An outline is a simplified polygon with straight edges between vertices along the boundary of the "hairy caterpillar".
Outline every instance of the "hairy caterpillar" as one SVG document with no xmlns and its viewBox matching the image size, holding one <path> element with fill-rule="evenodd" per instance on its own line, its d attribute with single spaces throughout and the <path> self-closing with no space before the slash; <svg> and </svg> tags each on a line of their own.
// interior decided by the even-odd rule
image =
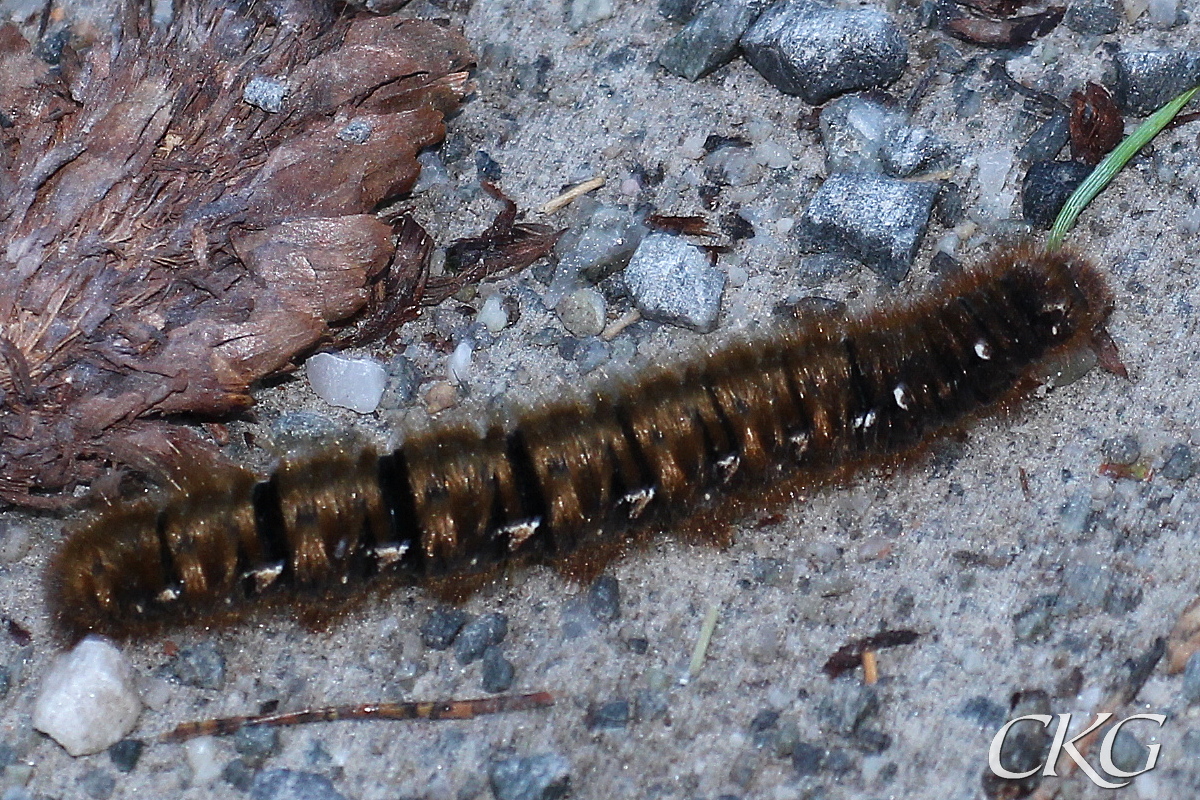
<svg viewBox="0 0 1200 800">
<path fill-rule="evenodd" d="M 109 508 L 75 528 L 51 566 L 54 603 L 62 627 L 74 637 L 93 630 L 123 636 L 164 624 L 207 620 L 262 600 L 353 586 L 376 576 L 408 575 L 418 579 L 471 575 L 516 558 L 561 559 L 670 525 L 733 496 L 828 481 L 905 454 L 1024 393 L 1048 358 L 1089 345 L 1110 312 L 1111 295 L 1095 269 L 1074 254 L 1022 247 L 1003 252 L 977 270 L 959 275 L 928 296 L 853 319 L 827 317 L 793 322 L 765 339 L 734 344 L 675 368 L 655 370 L 606 396 L 532 410 L 508 428 L 498 423 L 483 433 L 468 427 L 445 427 L 411 438 L 394 452 L 382 455 L 369 448 L 333 448 L 309 458 L 285 460 L 265 482 L 244 470 L 202 477 L 180 491 Z"/>
</svg>

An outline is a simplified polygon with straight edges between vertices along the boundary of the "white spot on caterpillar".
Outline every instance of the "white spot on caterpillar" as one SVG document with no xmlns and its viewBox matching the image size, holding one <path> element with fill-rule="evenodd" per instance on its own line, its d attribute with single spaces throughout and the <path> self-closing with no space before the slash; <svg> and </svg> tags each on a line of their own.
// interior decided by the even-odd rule
<svg viewBox="0 0 1200 800">
<path fill-rule="evenodd" d="M 250 578 L 253 580 L 256 593 L 260 593 L 272 586 L 282 573 L 285 565 L 280 561 L 268 566 L 246 572 L 242 578 Z"/>
<path fill-rule="evenodd" d="M 875 409 L 871 409 L 867 413 L 857 417 L 854 421 L 854 429 L 866 429 L 872 427 L 876 421 L 877 417 Z"/>
<path fill-rule="evenodd" d="M 495 536 L 508 536 L 508 548 L 510 552 L 516 550 L 535 534 L 541 523 L 540 517 L 506 526 L 497 530 Z"/>
<path fill-rule="evenodd" d="M 811 440 L 811 438 L 808 433 L 802 432 L 791 436 L 789 440 L 796 448 L 796 459 L 801 460 L 808 450 Z"/>
<path fill-rule="evenodd" d="M 380 567 L 386 567 L 401 561 L 410 548 L 410 544 L 407 541 L 399 544 L 392 544 L 375 547 L 372 553 L 376 559 Z"/>
<path fill-rule="evenodd" d="M 740 465 L 740 457 L 735 454 L 732 454 L 717 461 L 716 464 L 721 474 L 722 482 L 728 482 L 734 475 L 737 471 Z"/>
<path fill-rule="evenodd" d="M 910 399 L 905 383 L 900 383 L 894 388 L 893 393 L 895 401 L 898 407 L 906 411 L 910 410 Z"/>
<path fill-rule="evenodd" d="M 162 590 L 156 597 L 156 601 L 165 603 L 176 600 L 181 594 L 174 588 L 169 587 Z"/>
<path fill-rule="evenodd" d="M 622 498 L 621 502 L 625 502 L 630 504 L 629 517 L 632 521 L 638 519 L 644 512 L 646 508 L 655 496 L 655 490 L 652 486 L 644 489 L 629 493 Z"/>
<path fill-rule="evenodd" d="M 986 341 L 981 339 L 976 342 L 974 346 L 974 352 L 981 360 L 991 360 L 992 356 L 992 350 L 990 346 Z"/>
</svg>

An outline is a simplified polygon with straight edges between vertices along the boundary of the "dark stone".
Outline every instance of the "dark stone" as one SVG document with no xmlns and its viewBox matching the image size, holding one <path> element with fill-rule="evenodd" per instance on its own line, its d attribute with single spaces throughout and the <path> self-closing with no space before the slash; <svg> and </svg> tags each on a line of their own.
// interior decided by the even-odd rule
<svg viewBox="0 0 1200 800">
<path fill-rule="evenodd" d="M 840 734 L 848 736 L 852 734 L 867 720 L 876 715 L 879 709 L 879 697 L 875 689 L 867 685 L 847 683 L 835 683 L 829 696 L 820 702 L 817 709 L 823 727 Z"/>
<path fill-rule="evenodd" d="M 1188 658 L 1183 672 L 1182 695 L 1185 702 L 1190 706 L 1200 705 L 1200 652 L 1195 652 Z"/>
<path fill-rule="evenodd" d="M 1047 640 L 1052 632 L 1056 609 L 1060 597 L 1056 594 L 1038 596 L 1023 609 L 1013 616 L 1014 628 L 1014 633 L 1019 642 L 1035 642 Z"/>
<path fill-rule="evenodd" d="M 457 608 L 446 606 L 439 606 L 432 611 L 429 617 L 421 626 L 420 633 L 424 645 L 430 649 L 439 651 L 448 649 L 469 619 L 469 615 Z"/>
<path fill-rule="evenodd" d="M 476 152 L 475 161 L 477 175 L 480 180 L 486 180 L 494 183 L 499 181 L 502 176 L 502 171 L 500 166 L 489 154 L 482 150 Z"/>
<path fill-rule="evenodd" d="M 1069 29 L 1082 34 L 1100 35 L 1112 33 L 1118 29 L 1121 18 L 1121 13 L 1114 0 L 1072 0 L 1067 9 L 1063 22 Z"/>
<path fill-rule="evenodd" d="M 1069 115 L 1063 111 L 1054 114 L 1037 128 L 1017 154 L 1020 159 L 1027 162 L 1049 161 L 1054 159 L 1067 143 L 1069 139 Z"/>
<path fill-rule="evenodd" d="M 982 727 L 988 729 L 999 729 L 1004 723 L 1007 717 L 1007 708 L 983 696 L 976 696 L 965 701 L 958 712 L 959 716 L 976 722 Z"/>
<path fill-rule="evenodd" d="M 222 770 L 222 779 L 242 792 L 249 792 L 254 782 L 255 772 L 242 758 L 236 758 L 228 762 Z"/>
<path fill-rule="evenodd" d="M 223 686 L 225 678 L 225 659 L 213 642 L 203 642 L 194 647 L 182 649 L 169 665 L 171 674 L 182 684 L 205 689 L 219 689 Z"/>
<path fill-rule="evenodd" d="M 815 287 L 823 285 L 831 280 L 852 270 L 860 264 L 856 260 L 841 253 L 818 253 L 800 257 L 797 266 L 797 283 L 803 287 Z"/>
<path fill-rule="evenodd" d="M 801 741 L 795 744 L 792 750 L 792 758 L 793 766 L 799 776 L 810 776 L 818 774 L 825 759 L 825 753 L 824 749 L 810 743 Z"/>
<path fill-rule="evenodd" d="M 769 4 L 769 0 L 724 0 L 705 5 L 663 48 L 657 60 L 667 71 L 691 81 L 696 81 L 729 62 L 737 53 L 739 39 Z"/>
<path fill-rule="evenodd" d="M 822 770 L 834 776 L 843 776 L 853 771 L 856 766 L 856 760 L 852 753 L 842 748 L 835 747 L 830 749 L 826 755 L 822 764 Z"/>
<path fill-rule="evenodd" d="M 489 769 L 490 784 L 496 800 L 553 800 L 567 795 L 570 788 L 570 764 L 567 759 L 555 753 L 548 753 L 532 756 L 507 759 L 494 762 Z"/>
<path fill-rule="evenodd" d="M 1114 616 L 1120 616 L 1134 611 L 1142 602 L 1144 595 L 1142 588 L 1137 585 L 1118 582 L 1113 584 L 1104 598 L 1103 608 L 1105 612 Z"/>
<path fill-rule="evenodd" d="M 910 182 L 870 175 L 835 174 L 828 178 L 813 197 L 807 209 L 804 224 L 808 236 L 814 240 L 827 242 L 826 246 L 857 258 L 878 274 L 897 281 L 907 275 L 926 230 L 939 187 L 933 182 Z"/>
<path fill-rule="evenodd" d="M 317 774 L 284 769 L 277 769 L 259 772 L 254 776 L 249 793 L 252 800 L 345 800 L 344 796 L 337 791 L 328 777 Z"/>
<path fill-rule="evenodd" d="M 1185 481 L 1192 477 L 1195 470 L 1193 456 L 1189 446 L 1183 444 L 1175 444 L 1170 450 L 1160 473 L 1164 478 L 1177 481 Z"/>
<path fill-rule="evenodd" d="M 634 653 L 638 655 L 643 655 L 648 651 L 649 645 L 649 641 L 643 637 L 631 637 L 626 640 L 626 646 Z"/>
<path fill-rule="evenodd" d="M 637 719 L 645 721 L 664 718 L 669 708 L 669 696 L 665 691 L 642 689 L 635 692 L 635 703 Z"/>
<path fill-rule="evenodd" d="M 702 3 L 702 0 L 658 0 L 658 13 L 668 20 L 680 22 L 690 20 Z"/>
<path fill-rule="evenodd" d="M 259 766 L 268 758 L 276 754 L 279 749 L 279 733 L 277 727 L 261 726 L 246 726 L 233 735 L 233 745 L 236 752 L 251 766 Z"/>
<path fill-rule="evenodd" d="M 1122 465 L 1132 465 L 1140 458 L 1141 454 L 1140 444 L 1135 436 L 1129 435 L 1105 439 L 1101 446 L 1101 454 L 1108 463 Z"/>
<path fill-rule="evenodd" d="M 588 730 L 621 729 L 627 727 L 631 714 L 631 704 L 625 700 L 613 700 L 592 708 L 587 715 L 586 723 Z"/>
<path fill-rule="evenodd" d="M 515 674 L 515 668 L 504 656 L 499 648 L 495 646 L 490 646 L 484 652 L 482 659 L 482 687 L 485 692 L 496 693 L 507 691 L 513 685 Z"/>
<path fill-rule="evenodd" d="M 788 94 L 799 95 L 809 105 L 819 105 L 843 93 L 887 86 L 901 76 L 907 63 L 908 49 L 906 40 L 890 16 L 873 8 L 846 10 L 832 8 L 814 0 L 784 0 L 765 11 L 743 36 L 741 42 L 747 61 L 778 89 Z"/>
<path fill-rule="evenodd" d="M 80 787 L 86 795 L 97 800 L 107 800 L 113 793 L 116 783 L 115 778 L 105 770 L 98 768 L 94 768 L 87 771 L 79 778 L 78 783 Z"/>
<path fill-rule="evenodd" d="M 965 202 L 963 190 L 957 183 L 950 181 L 945 181 L 940 184 L 933 212 L 938 222 L 947 227 L 954 227 L 964 220 L 965 210 Z"/>
<path fill-rule="evenodd" d="M 504 614 L 493 612 L 476 618 L 463 627 L 454 643 L 454 654 L 459 663 L 465 665 L 479 659 L 489 646 L 501 643 L 507 634 L 507 618 Z"/>
<path fill-rule="evenodd" d="M 960 272 L 963 266 L 961 262 L 953 256 L 942 250 L 937 250 L 929 263 L 931 272 L 946 275 L 952 275 Z"/>
<path fill-rule="evenodd" d="M 617 620 L 620 615 L 620 595 L 619 582 L 615 577 L 608 575 L 602 575 L 595 580 L 588 591 L 588 608 L 595 619 L 602 623 L 608 623 Z"/>
<path fill-rule="evenodd" d="M 880 148 L 880 159 L 884 173 L 897 178 L 906 178 L 948 166 L 954 151 L 950 143 L 928 129 L 904 125 L 890 128 L 884 132 Z"/>
<path fill-rule="evenodd" d="M 889 749 L 892 743 L 891 736 L 885 732 L 871 728 L 861 728 L 854 733 L 852 738 L 855 746 L 859 751 L 869 755 L 878 755 Z"/>
<path fill-rule="evenodd" d="M 1115 76 L 1114 100 L 1123 112 L 1140 116 L 1150 114 L 1184 91 L 1200 82 L 1200 51 L 1159 50 L 1155 51 L 1129 51 L 1119 52 L 1114 56 Z"/>
<path fill-rule="evenodd" d="M 1051 227 L 1063 205 L 1073 192 L 1092 173 L 1092 166 L 1074 161 L 1040 161 L 1031 164 L 1024 178 L 1022 207 L 1024 218 L 1034 226 L 1044 228 Z"/>
<path fill-rule="evenodd" d="M 118 771 L 124 773 L 131 773 L 136 767 L 145 746 L 143 741 L 136 739 L 124 739 L 117 742 L 108 748 L 108 752 L 111 762 Z"/>
<path fill-rule="evenodd" d="M 1035 789 L 1043 778 L 1037 768 L 1043 764 L 1052 742 L 1050 731 L 1035 720 L 1025 720 L 1013 725 L 1006 736 L 999 755 L 1000 764 L 1010 772 L 1034 772 L 1030 777 L 1019 781 L 1010 781 L 999 778 L 986 768 L 983 772 L 983 788 L 987 798 L 1025 797 Z M 1015 718 L 1036 714 L 1047 715 L 1051 713 L 1049 698 L 1044 691 L 1034 690 L 1017 694 L 1008 718 Z"/>
<path fill-rule="evenodd" d="M 769 708 L 765 708 L 756 713 L 749 726 L 754 746 L 761 749 L 766 747 L 774 742 L 776 729 L 780 715 L 779 711 Z"/>
</svg>

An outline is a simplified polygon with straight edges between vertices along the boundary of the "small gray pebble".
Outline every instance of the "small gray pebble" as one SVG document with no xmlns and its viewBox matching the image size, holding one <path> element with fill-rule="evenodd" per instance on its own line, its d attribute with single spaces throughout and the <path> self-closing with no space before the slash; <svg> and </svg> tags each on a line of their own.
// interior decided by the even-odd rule
<svg viewBox="0 0 1200 800">
<path fill-rule="evenodd" d="M 449 648 L 463 627 L 469 621 L 469 615 L 460 609 L 448 606 L 439 606 L 432 611 L 430 615 L 420 628 L 421 639 L 425 646 L 433 650 L 445 650 Z"/>
<path fill-rule="evenodd" d="M 729 62 L 737 52 L 739 39 L 769 4 L 769 0 L 728 0 L 706 4 L 661 50 L 657 60 L 667 71 L 691 81 L 696 81 Z"/>
<path fill-rule="evenodd" d="M 489 646 L 501 643 L 506 636 L 508 620 L 505 614 L 494 612 L 480 616 L 468 623 L 462 628 L 454 642 L 454 652 L 458 663 L 465 665 L 479 659 Z"/>
<path fill-rule="evenodd" d="M 1132 465 L 1141 457 L 1140 445 L 1136 437 L 1129 435 L 1105 439 L 1101 446 L 1101 453 L 1106 461 L 1113 464 L 1126 465 Z"/>
<path fill-rule="evenodd" d="M 801 741 L 798 724 L 795 719 L 787 718 L 779 723 L 774 737 L 771 743 L 771 749 L 775 756 L 781 758 L 791 757 Z"/>
<path fill-rule="evenodd" d="M 143 741 L 136 739 L 123 739 L 109 747 L 108 752 L 111 762 L 118 771 L 124 773 L 130 773 L 136 768 L 145 745 Z"/>
<path fill-rule="evenodd" d="M 322 775 L 284 769 L 276 769 L 255 773 L 249 792 L 250 797 L 254 800 L 345 800 L 344 796 L 335 789 L 330 779 Z"/>
<path fill-rule="evenodd" d="M 597 337 L 590 337 L 579 341 L 574 349 L 573 357 L 582 373 L 590 373 L 608 361 L 611 353 L 611 345 Z"/>
<path fill-rule="evenodd" d="M 1200 51 L 1164 50 L 1151 51 L 1119 51 L 1113 58 L 1116 75 L 1114 99 L 1119 108 L 1125 113 L 1140 116 L 1147 115 L 1164 105 L 1177 95 L 1200 82 Z"/>
<path fill-rule="evenodd" d="M 1068 7 L 1063 22 L 1070 30 L 1083 34 L 1100 35 L 1112 33 L 1118 29 L 1121 18 L 1121 12 L 1114 0 L 1073 0 Z"/>
<path fill-rule="evenodd" d="M 1018 157 L 1022 160 L 1027 162 L 1048 161 L 1053 160 L 1067 143 L 1069 138 L 1069 117 L 1066 111 L 1056 113 L 1038 127 L 1018 152 Z"/>
<path fill-rule="evenodd" d="M 834 747 L 826 754 L 821 768 L 826 772 L 835 776 L 846 775 L 855 769 L 857 762 L 853 755 L 844 748 Z"/>
<path fill-rule="evenodd" d="M 965 212 L 965 202 L 963 190 L 958 184 L 951 181 L 943 181 L 940 186 L 933 212 L 938 222 L 948 227 L 953 227 L 962 222 Z"/>
<path fill-rule="evenodd" d="M 631 703 L 626 700 L 615 700 L 604 703 L 589 710 L 586 721 L 586 725 L 589 730 L 620 729 L 627 727 L 631 714 Z"/>
<path fill-rule="evenodd" d="M 879 274 L 897 281 L 907 275 L 928 225 L 939 187 L 933 182 L 910 182 L 872 175 L 834 174 L 827 179 L 813 197 L 806 211 L 804 225 L 812 239 L 829 243 L 829 248 L 855 257 Z"/>
<path fill-rule="evenodd" d="M 1186 481 L 1194 475 L 1194 460 L 1190 447 L 1184 444 L 1177 444 L 1171 447 L 1160 473 L 1165 478 L 1177 481 Z"/>
<path fill-rule="evenodd" d="M 614 12 L 614 0 L 566 0 L 564 9 L 566 21 L 569 29 L 574 32 L 594 23 L 611 17 Z"/>
<path fill-rule="evenodd" d="M 80 787 L 88 796 L 97 800 L 107 800 L 113 793 L 116 783 L 115 778 L 105 770 L 98 768 L 92 768 L 87 771 L 79 778 L 78 783 Z"/>
<path fill-rule="evenodd" d="M 1013 616 L 1014 634 L 1019 641 L 1026 642 L 1034 642 L 1043 641 L 1048 638 L 1053 629 L 1053 624 L 1059 599 L 1057 594 L 1038 596 L 1024 608 Z"/>
<path fill-rule="evenodd" d="M 625 270 L 625 281 L 638 308 L 646 318 L 684 327 L 707 334 L 716 328 L 726 276 L 725 271 L 713 265 L 705 251 L 682 238 L 664 233 L 652 233 L 642 240 Z"/>
<path fill-rule="evenodd" d="M 660 15 L 666 19 L 678 22 L 685 22 L 691 18 L 702 4 L 701 0 L 658 0 L 657 8 Z"/>
<path fill-rule="evenodd" d="M 669 697 L 666 692 L 652 689 L 641 689 L 635 692 L 634 700 L 638 719 L 645 721 L 665 718 L 669 707 Z"/>
<path fill-rule="evenodd" d="M 490 693 L 497 693 L 507 691 L 513 685 L 515 674 L 515 669 L 511 662 L 505 658 L 499 647 L 493 645 L 486 649 L 482 657 L 481 681 L 483 690 Z"/>
<path fill-rule="evenodd" d="M 885 732 L 872 728 L 861 728 L 854 733 L 852 739 L 855 747 L 861 752 L 868 755 L 878 755 L 890 748 L 892 744 L 892 737 Z"/>
<path fill-rule="evenodd" d="M 840 734 L 848 736 L 857 730 L 860 725 L 877 714 L 880 706 L 878 693 L 870 686 L 848 683 L 835 683 L 829 696 L 820 702 L 817 709 L 823 727 Z"/>
<path fill-rule="evenodd" d="M 273 726 L 246 726 L 233 735 L 233 744 L 235 751 L 241 755 L 250 765 L 261 765 L 265 760 L 278 752 L 279 748 L 279 730 Z"/>
<path fill-rule="evenodd" d="M 205 689 L 219 689 L 224 685 L 226 665 L 224 657 L 215 644 L 211 642 L 203 642 L 193 647 L 183 649 L 169 665 L 171 674 L 182 684 Z"/>
<path fill-rule="evenodd" d="M 255 76 L 248 81 L 243 90 L 243 100 L 247 103 L 270 113 L 278 113 L 282 108 L 283 101 L 289 89 L 285 83 L 259 76 Z"/>
<path fill-rule="evenodd" d="M 305 447 L 336 437 L 338 433 L 338 425 L 327 417 L 314 413 L 301 411 L 282 414 L 271 425 L 271 437 L 278 448 L 285 450 Z"/>
<path fill-rule="evenodd" d="M 506 759 L 494 762 L 489 769 L 489 780 L 496 800 L 553 800 L 567 795 L 570 787 L 570 762 L 562 756 L 555 753 L 547 753 L 531 756 Z"/>
<path fill-rule="evenodd" d="M 799 260 L 797 266 L 797 284 L 802 287 L 815 287 L 824 285 L 834 278 L 844 274 L 859 266 L 858 262 L 840 253 L 820 253 L 802 256 Z"/>
<path fill-rule="evenodd" d="M 1076 161 L 1039 161 L 1030 165 L 1023 180 L 1022 210 L 1024 219 L 1036 227 L 1047 228 L 1052 226 L 1060 210 L 1070 195 L 1091 173 L 1093 167 Z"/>
<path fill-rule="evenodd" d="M 1186 703 L 1191 706 L 1200 704 L 1200 651 L 1196 651 L 1188 659 L 1183 674 L 1182 694 Z"/>
<path fill-rule="evenodd" d="M 1002 705 L 982 696 L 976 696 L 965 701 L 957 714 L 966 719 L 975 721 L 981 726 L 987 729 L 997 729 L 1003 725 L 1007 718 L 1007 709 Z"/>
<path fill-rule="evenodd" d="M 819 773 L 825 759 L 825 749 L 807 742 L 799 741 L 794 746 L 791 754 L 793 766 L 799 776 L 811 776 Z"/>
<path fill-rule="evenodd" d="M 901 76 L 907 63 L 908 47 L 903 34 L 890 16 L 875 8 L 842 10 L 811 0 L 784 0 L 764 12 L 742 38 L 741 45 L 747 61 L 781 92 L 800 96 L 809 105 L 819 105 L 841 94 L 889 85 Z"/>
<path fill-rule="evenodd" d="M 242 758 L 236 758 L 228 762 L 222 770 L 222 779 L 242 792 L 249 792 L 254 782 L 255 772 Z"/>
<path fill-rule="evenodd" d="M 568 640 L 579 638 L 597 629 L 599 625 L 595 617 L 591 612 L 586 598 L 578 597 L 571 597 L 564 602 L 561 617 L 561 626 L 563 637 Z"/>
<path fill-rule="evenodd" d="M 1112 765 L 1125 772 L 1134 772 L 1145 767 L 1148 759 L 1148 751 L 1138 740 L 1128 727 L 1122 727 L 1113 740 L 1111 751 Z"/>
<path fill-rule="evenodd" d="M 602 575 L 595 580 L 588 591 L 588 606 L 591 613 L 596 620 L 602 623 L 612 622 L 620 617 L 620 593 L 619 582 L 615 577 L 608 575 Z"/>
</svg>

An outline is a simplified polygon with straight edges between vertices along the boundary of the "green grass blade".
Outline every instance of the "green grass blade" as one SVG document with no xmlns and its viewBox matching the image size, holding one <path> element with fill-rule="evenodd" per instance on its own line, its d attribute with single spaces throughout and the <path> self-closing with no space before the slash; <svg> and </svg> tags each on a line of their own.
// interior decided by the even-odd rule
<svg viewBox="0 0 1200 800">
<path fill-rule="evenodd" d="M 1099 194 L 1134 155 L 1160 132 L 1191 100 L 1200 91 L 1200 87 L 1195 87 L 1181 94 L 1148 118 L 1098 165 L 1088 177 L 1071 195 L 1061 209 L 1051 230 L 1047 245 L 1050 250 L 1060 247 L 1066 235 L 1074 225 L 1080 213 Z"/>
</svg>

